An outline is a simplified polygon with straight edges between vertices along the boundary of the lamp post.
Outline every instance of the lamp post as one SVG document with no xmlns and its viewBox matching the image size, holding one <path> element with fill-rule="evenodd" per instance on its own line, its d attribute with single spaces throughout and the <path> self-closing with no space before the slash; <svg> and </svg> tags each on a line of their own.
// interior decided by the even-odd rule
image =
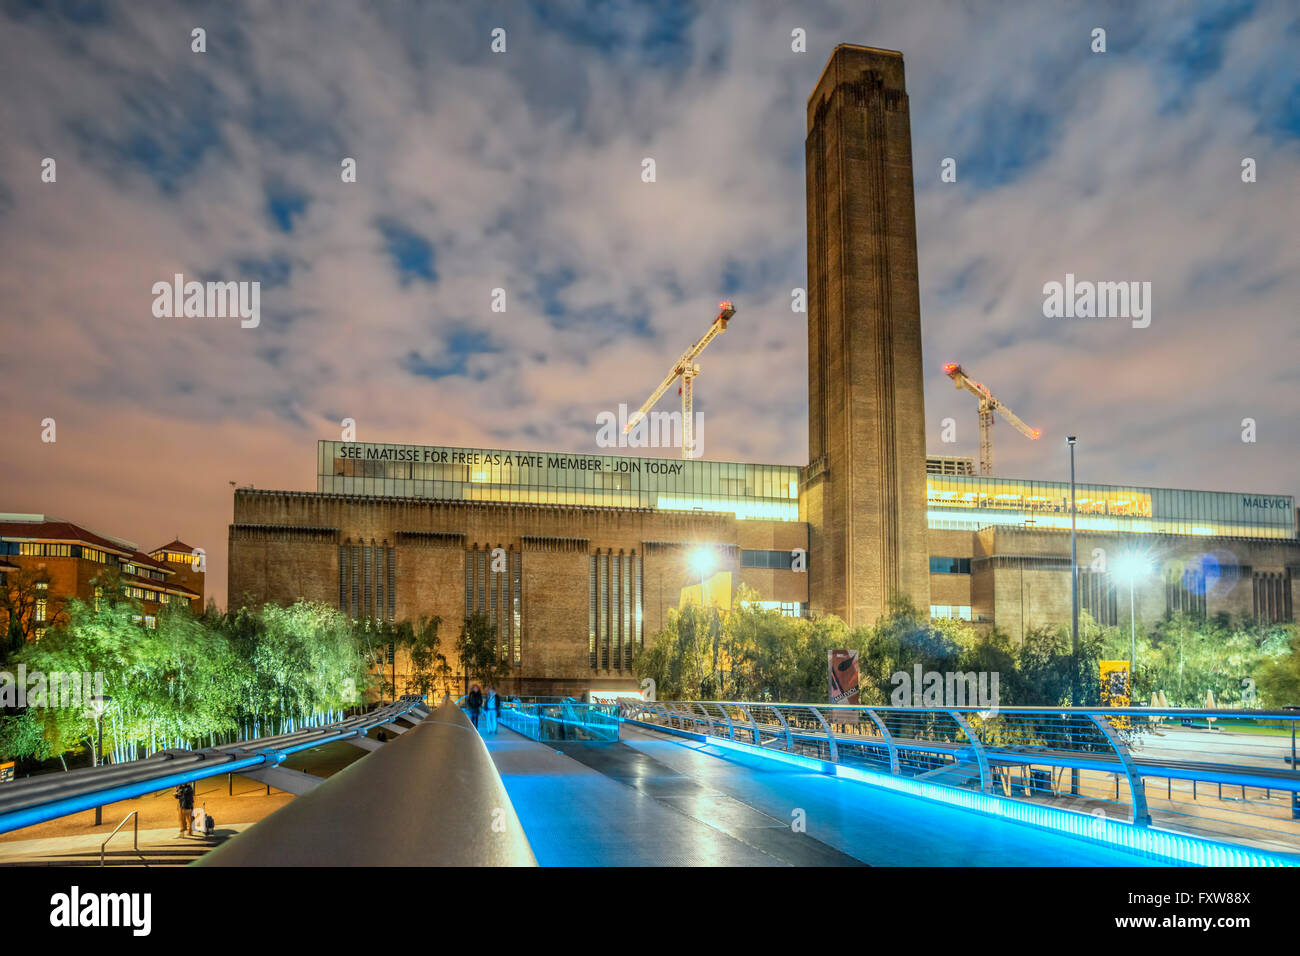
<svg viewBox="0 0 1300 956">
<path fill-rule="evenodd" d="M 1079 602 L 1078 595 L 1077 540 L 1075 473 L 1075 446 L 1077 442 L 1076 436 L 1068 436 L 1066 440 L 1070 454 L 1070 501 L 1071 523 L 1071 582 L 1072 606 L 1071 650 L 1074 657 L 1071 679 L 1071 706 L 1079 706 L 1077 671 Z"/>
<path fill-rule="evenodd" d="M 1078 624 L 1079 609 L 1078 588 L 1077 538 L 1075 480 L 1075 446 L 1077 442 L 1076 436 L 1071 435 L 1066 438 L 1070 453 L 1070 506 L 1071 528 L 1071 584 L 1072 606 L 1070 689 L 1072 707 L 1079 707 Z M 1076 767 L 1071 769 L 1071 794 L 1079 794 L 1080 772 Z M 1067 737 L 1072 742 L 1072 733 Z"/>
<path fill-rule="evenodd" d="M 690 554 L 690 565 L 699 577 L 701 589 L 700 604 L 702 612 L 705 605 L 705 580 L 708 573 L 714 566 L 714 554 L 712 550 L 706 547 L 698 547 Z M 719 650 L 718 635 L 715 630 L 713 637 L 711 676 L 715 694 L 717 687 L 718 655 Z M 705 619 L 701 614 L 701 623 Z"/>
<path fill-rule="evenodd" d="M 1292 720 L 1291 725 L 1291 748 L 1290 765 L 1293 771 L 1297 770 L 1296 721 Z M 1291 819 L 1300 820 L 1300 792 L 1293 791 L 1291 799 Z M 1284 705 L 1281 709 L 1289 711 L 1300 711 L 1300 705 Z"/>
<path fill-rule="evenodd" d="M 1130 591 L 1130 627 L 1131 645 L 1129 683 L 1130 701 L 1133 701 L 1136 672 L 1135 604 L 1135 583 L 1140 578 L 1145 578 L 1150 570 L 1150 560 L 1136 552 L 1130 551 L 1121 554 L 1115 565 L 1116 574 L 1122 579 L 1127 579 Z"/>
<path fill-rule="evenodd" d="M 111 696 L 103 695 L 96 695 L 89 698 L 95 713 L 97 728 L 97 745 L 92 756 L 92 766 L 99 766 L 103 758 L 102 720 L 108 704 L 112 702 Z M 95 811 L 95 825 L 100 825 L 102 821 L 102 806 L 96 806 Z"/>
</svg>

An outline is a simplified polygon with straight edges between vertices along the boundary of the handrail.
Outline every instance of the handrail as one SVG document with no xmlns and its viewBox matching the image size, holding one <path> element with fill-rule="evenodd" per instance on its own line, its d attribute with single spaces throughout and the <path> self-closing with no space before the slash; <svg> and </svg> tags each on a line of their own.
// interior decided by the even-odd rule
<svg viewBox="0 0 1300 956">
<path fill-rule="evenodd" d="M 208 777 L 275 767 L 295 753 L 326 743 L 363 737 L 369 729 L 414 715 L 419 717 L 426 713 L 424 699 L 417 695 L 406 695 L 398 701 L 331 725 L 195 751 L 169 750 L 144 759 L 24 778 L 6 785 L 0 793 L 0 834 L 85 810 L 136 797 Z"/>
<path fill-rule="evenodd" d="M 1270 850 L 1300 854 L 1300 763 L 1289 730 L 1300 731 L 1300 711 L 1185 708 L 1109 708 L 950 706 L 923 707 L 826 705 L 759 701 L 644 701 L 625 699 L 618 702 L 624 720 L 789 755 L 796 761 L 813 761 L 828 773 L 902 778 L 944 788 L 975 789 L 974 770 L 978 767 L 978 791 L 984 795 L 1124 820 L 1135 829 L 1179 830 Z M 1065 783 L 1058 786 L 1046 771 L 1071 769 Z M 742 713 L 753 731 L 737 735 Z"/>
<path fill-rule="evenodd" d="M 392 742 L 362 758 L 197 860 L 197 866 L 324 866 L 537 865 L 534 856 L 485 743 L 460 708 L 448 700 L 436 708 L 430 716 Z"/>
<path fill-rule="evenodd" d="M 988 758 L 983 744 L 971 726 L 962 714 L 954 710 L 948 710 L 947 712 L 967 736 L 974 752 L 979 771 L 981 793 L 992 793 L 992 777 Z"/>
<path fill-rule="evenodd" d="M 133 848 L 137 856 L 143 857 L 140 853 L 138 845 L 139 810 L 133 810 L 125 817 L 101 844 L 100 867 L 105 867 L 105 850 L 107 845 L 128 821 L 134 819 L 133 834 Z"/>
</svg>

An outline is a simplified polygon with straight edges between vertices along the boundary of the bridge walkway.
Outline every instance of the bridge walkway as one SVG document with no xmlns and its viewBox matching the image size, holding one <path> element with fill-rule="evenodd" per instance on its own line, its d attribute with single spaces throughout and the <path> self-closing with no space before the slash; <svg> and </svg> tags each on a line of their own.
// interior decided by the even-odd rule
<svg viewBox="0 0 1300 956">
<path fill-rule="evenodd" d="M 770 762 L 625 723 L 619 743 L 537 743 L 503 728 L 486 743 L 540 865 L 603 866 L 644 865 L 823 865 L 1146 866 L 1154 863 L 1136 854 L 794 768 L 775 768 Z M 806 832 L 791 827 L 800 811 Z"/>
</svg>

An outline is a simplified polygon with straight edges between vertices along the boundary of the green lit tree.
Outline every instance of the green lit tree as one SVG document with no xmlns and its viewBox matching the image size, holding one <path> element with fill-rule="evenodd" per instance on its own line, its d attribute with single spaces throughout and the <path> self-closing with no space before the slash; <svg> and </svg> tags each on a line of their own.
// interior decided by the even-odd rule
<svg viewBox="0 0 1300 956">
<path fill-rule="evenodd" d="M 468 693 L 471 683 L 478 683 L 485 691 L 488 687 L 501 685 L 512 676 L 512 666 L 498 645 L 498 634 L 487 614 L 475 614 L 465 620 L 455 646 L 464 682 L 464 691 Z"/>
</svg>

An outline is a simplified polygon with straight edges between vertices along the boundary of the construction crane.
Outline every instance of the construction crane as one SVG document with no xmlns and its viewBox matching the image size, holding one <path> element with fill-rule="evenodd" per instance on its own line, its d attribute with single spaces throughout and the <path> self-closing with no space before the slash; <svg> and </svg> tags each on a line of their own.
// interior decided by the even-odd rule
<svg viewBox="0 0 1300 956">
<path fill-rule="evenodd" d="M 969 377 L 958 362 L 944 365 L 944 371 L 953 381 L 956 388 L 964 388 L 978 398 L 980 457 L 980 475 L 992 475 L 993 467 L 992 436 L 993 412 L 997 411 L 1001 416 L 1020 432 L 1032 440 L 1038 439 L 1041 434 L 1040 430 L 1029 427 L 1005 405 L 992 395 L 987 387 Z"/>
<path fill-rule="evenodd" d="M 723 301 L 718 305 L 719 311 L 710 328 L 697 342 L 681 355 L 668 375 L 637 412 L 630 416 L 624 428 L 624 433 L 630 432 L 645 416 L 677 378 L 681 379 L 679 390 L 682 400 L 681 442 L 683 459 L 694 458 L 693 380 L 702 370 L 695 360 L 708 344 L 718 335 L 726 330 L 728 322 L 736 312 L 730 301 Z"/>
</svg>

